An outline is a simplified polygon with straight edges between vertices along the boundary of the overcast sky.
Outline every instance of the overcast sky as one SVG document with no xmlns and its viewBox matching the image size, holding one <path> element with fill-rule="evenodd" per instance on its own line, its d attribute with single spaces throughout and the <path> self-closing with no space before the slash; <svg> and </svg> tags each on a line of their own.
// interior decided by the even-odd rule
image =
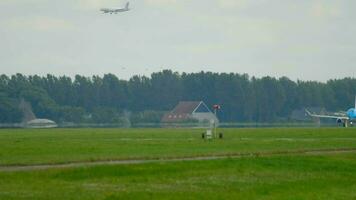
<svg viewBox="0 0 356 200">
<path fill-rule="evenodd" d="M 29 75 L 38 74 L 73 75 L 78 74 L 90 76 L 111 73 L 126 79 L 135 74 L 149 74 L 166 68 L 181 72 L 193 72 L 202 71 L 247 73 L 252 76 L 287 76 L 294 80 L 316 80 L 323 81 L 334 78 L 356 77 L 356 1 L 352 0 L 131 0 L 132 11 L 115 15 L 102 14 L 98 11 L 101 7 L 124 6 L 126 0 L 0 0 L 0 73 L 10 74 L 21 73 Z"/>
</svg>

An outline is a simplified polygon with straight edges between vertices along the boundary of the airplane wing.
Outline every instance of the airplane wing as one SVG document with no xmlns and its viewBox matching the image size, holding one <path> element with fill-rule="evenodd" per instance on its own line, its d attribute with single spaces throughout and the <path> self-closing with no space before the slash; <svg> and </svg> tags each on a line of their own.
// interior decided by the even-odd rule
<svg viewBox="0 0 356 200">
<path fill-rule="evenodd" d="M 350 119 L 346 116 L 339 116 L 333 115 L 335 116 L 331 115 L 319 115 L 310 113 L 307 109 L 305 109 L 306 113 L 311 117 L 318 118 L 323 118 L 336 119 L 340 119 L 347 120 Z"/>
</svg>

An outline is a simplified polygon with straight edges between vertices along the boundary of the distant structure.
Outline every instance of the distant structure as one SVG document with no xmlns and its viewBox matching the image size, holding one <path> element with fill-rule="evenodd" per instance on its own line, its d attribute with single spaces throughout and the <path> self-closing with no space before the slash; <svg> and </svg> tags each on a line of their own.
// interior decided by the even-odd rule
<svg viewBox="0 0 356 200">
<path fill-rule="evenodd" d="M 32 111 L 32 107 L 30 103 L 28 102 L 27 102 L 22 98 L 19 105 L 19 109 L 22 111 L 23 115 L 22 121 L 25 122 L 30 121 L 36 119 L 36 117 Z"/>
<path fill-rule="evenodd" d="M 57 125 L 54 121 L 47 119 L 37 119 L 35 115 L 32 111 L 32 107 L 30 103 L 25 101 L 24 99 L 21 99 L 19 106 L 20 110 L 23 112 L 23 116 L 22 123 L 24 128 L 53 128 L 57 127 Z"/>
<path fill-rule="evenodd" d="M 25 123 L 25 127 L 28 128 L 53 128 L 57 127 L 57 125 L 54 121 L 46 119 L 36 119 L 29 121 Z"/>
<path fill-rule="evenodd" d="M 203 101 L 182 101 L 170 112 L 164 115 L 161 121 L 163 123 L 177 123 L 193 121 L 204 122 L 210 123 L 212 122 L 218 124 L 219 122 L 218 118 L 216 117 Z"/>
</svg>

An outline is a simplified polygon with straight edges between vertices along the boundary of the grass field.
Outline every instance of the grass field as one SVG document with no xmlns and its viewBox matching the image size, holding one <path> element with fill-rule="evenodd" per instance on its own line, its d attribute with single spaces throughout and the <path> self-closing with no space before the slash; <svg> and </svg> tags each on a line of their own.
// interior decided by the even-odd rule
<svg viewBox="0 0 356 200">
<path fill-rule="evenodd" d="M 227 129 L 219 130 L 225 134 L 224 140 L 208 141 L 201 140 L 201 134 L 204 130 L 194 129 L 58 129 L 38 130 L 34 129 L 0 130 L 0 165 L 18 165 L 60 163 L 84 161 L 131 159 L 164 158 L 185 157 L 203 155 L 233 154 L 237 152 L 257 152 L 280 151 L 307 149 L 346 148 L 356 148 L 356 129 L 276 129 L 273 128 L 269 129 Z"/>
<path fill-rule="evenodd" d="M 317 155 L 291 154 L 219 159 L 219 160 L 161 162 L 138 164 L 108 165 L 72 168 L 6 172 L 0 170 L 0 199 L 356 199 L 356 153 L 349 152 Z M 204 141 L 200 138 L 203 130 L 195 129 L 67 129 L 31 130 L 22 129 L 0 130 L 0 166 L 9 166 L 65 163 L 110 160 L 173 158 L 220 155 L 235 155 L 241 153 L 267 153 L 306 150 L 341 149 L 356 148 L 356 129 L 309 129 L 299 128 L 295 129 L 272 128 L 268 129 L 221 129 L 225 136 L 224 140 Z"/>
</svg>

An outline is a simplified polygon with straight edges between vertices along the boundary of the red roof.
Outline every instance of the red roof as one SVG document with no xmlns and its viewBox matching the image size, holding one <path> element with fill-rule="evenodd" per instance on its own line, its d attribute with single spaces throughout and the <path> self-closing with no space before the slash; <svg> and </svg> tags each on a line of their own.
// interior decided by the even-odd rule
<svg viewBox="0 0 356 200">
<path fill-rule="evenodd" d="M 173 109 L 171 113 L 176 114 L 192 114 L 194 110 L 198 107 L 201 102 L 195 101 L 181 101 L 183 102 L 179 102 L 179 104 Z"/>
<path fill-rule="evenodd" d="M 164 115 L 162 119 L 162 122 L 170 122 L 183 121 L 189 119 L 190 119 L 191 115 L 195 109 L 199 106 L 201 102 L 197 101 L 181 101 L 183 102 L 179 102 L 179 103 L 171 112 Z"/>
</svg>

